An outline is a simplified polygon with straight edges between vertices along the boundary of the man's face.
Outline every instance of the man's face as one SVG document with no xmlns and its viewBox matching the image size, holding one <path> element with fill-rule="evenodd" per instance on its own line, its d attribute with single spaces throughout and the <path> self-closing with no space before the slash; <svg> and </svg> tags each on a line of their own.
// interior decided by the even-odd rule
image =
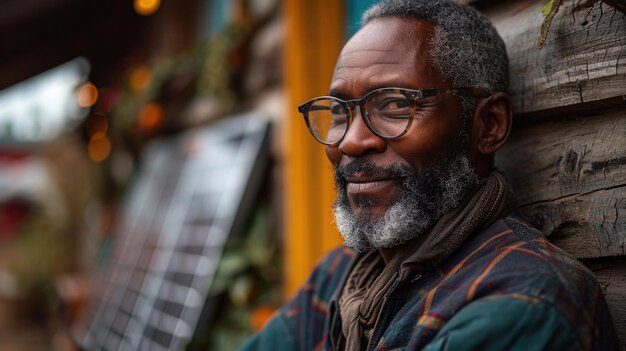
<svg viewBox="0 0 626 351">
<path fill-rule="evenodd" d="M 354 117 L 347 134 L 339 145 L 326 147 L 327 156 L 335 168 L 338 197 L 335 209 L 337 223 L 348 245 L 363 249 L 380 246 L 387 247 L 401 244 L 429 227 L 441 216 L 441 207 L 456 207 L 476 181 L 475 173 L 470 164 L 459 136 L 463 123 L 461 103 L 452 94 L 443 94 L 420 106 L 408 133 L 398 139 L 385 140 L 372 133 L 367 127 L 358 110 L 353 111 Z M 428 22 L 399 18 L 387 18 L 372 21 L 361 29 L 344 47 L 337 62 L 330 90 L 331 95 L 344 99 L 357 99 L 378 87 L 395 87 L 419 89 L 452 87 L 436 70 L 430 57 L 431 40 L 436 27 Z M 370 243 L 362 243 L 363 238 L 349 238 L 350 235 L 362 235 L 363 231 L 376 231 L 387 237 L 377 241 L 375 237 Z M 391 223 L 393 228 L 381 229 L 385 220 L 393 222 L 407 222 L 409 233 L 394 234 L 403 229 L 394 227 L 399 223 Z M 356 223 L 362 234 L 346 233 Z M 422 224 L 409 223 L 406 216 L 417 218 Z M 448 195 L 447 187 L 459 189 Z M 409 206 L 406 201 L 414 203 Z"/>
</svg>

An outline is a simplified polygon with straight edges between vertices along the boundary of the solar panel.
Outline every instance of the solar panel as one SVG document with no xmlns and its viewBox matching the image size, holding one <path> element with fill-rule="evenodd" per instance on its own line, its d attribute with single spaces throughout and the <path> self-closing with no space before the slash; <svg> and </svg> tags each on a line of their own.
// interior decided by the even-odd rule
<svg viewBox="0 0 626 351">
<path fill-rule="evenodd" d="M 147 149 L 143 164 L 122 210 L 122 218 L 116 229 L 117 246 L 109 262 L 94 286 L 97 293 L 91 306 L 89 321 L 81 334 L 81 346 L 87 350 L 182 350 L 192 336 L 214 276 L 227 237 L 242 230 L 241 226 L 250 210 L 249 206 L 260 185 L 260 180 L 269 160 L 268 142 L 269 122 L 254 113 L 222 120 L 204 128 L 152 143 Z"/>
</svg>

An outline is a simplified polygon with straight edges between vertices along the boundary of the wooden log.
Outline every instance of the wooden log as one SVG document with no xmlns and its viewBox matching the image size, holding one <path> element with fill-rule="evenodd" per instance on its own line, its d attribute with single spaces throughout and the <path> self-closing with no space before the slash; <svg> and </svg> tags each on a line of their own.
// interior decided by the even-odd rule
<svg viewBox="0 0 626 351">
<path fill-rule="evenodd" d="M 496 155 L 496 164 L 508 177 L 516 192 L 520 211 L 558 245 L 578 258 L 583 258 L 625 255 L 626 217 L 626 108 L 617 108 L 594 116 L 546 122 L 517 128 L 512 134 L 506 146 Z"/>
<path fill-rule="evenodd" d="M 607 190 L 598 190 L 587 194 L 570 196 L 554 200 L 550 200 L 522 207 L 518 210 L 548 237 L 550 241 L 579 259 L 599 257 L 626 255 L 625 247 L 626 221 L 626 186 Z"/>
<path fill-rule="evenodd" d="M 477 6 L 491 18 L 506 43 L 510 61 L 511 94 L 516 115 L 516 126 L 507 145 L 496 157 L 496 163 L 508 176 L 518 196 L 519 210 L 557 245 L 584 261 L 595 273 L 606 297 L 624 350 L 626 342 L 626 108 L 626 16 L 603 2 L 591 0 L 567 0 L 554 19 L 546 42 L 542 48 L 537 45 L 542 19 L 540 12 L 545 0 L 520 0 L 496 4 L 492 1 L 476 2 Z"/>
<path fill-rule="evenodd" d="M 546 2 L 542 0 L 524 0 L 513 3 L 506 2 L 483 10 L 491 19 L 506 43 L 510 62 L 510 91 L 516 113 L 524 115 L 522 119 L 560 115 L 577 111 L 587 111 L 593 108 L 625 104 L 626 96 L 626 15 L 603 2 L 593 1 L 571 0 L 564 3 L 553 21 L 546 41 L 541 48 L 537 43 L 542 22 L 541 9 Z"/>
<path fill-rule="evenodd" d="M 618 259 L 608 259 L 587 261 L 583 261 L 594 273 L 605 296 L 615 324 L 616 329 L 622 345 L 626 345 L 626 258 L 620 258 Z"/>
<path fill-rule="evenodd" d="M 511 181 L 519 191 L 518 198 L 520 205 L 528 205 L 532 203 L 588 193 L 593 191 L 626 185 L 626 107 L 606 111 L 591 117 L 567 119 L 520 127 L 512 133 L 504 148 L 497 155 L 496 164 L 507 172 Z"/>
</svg>

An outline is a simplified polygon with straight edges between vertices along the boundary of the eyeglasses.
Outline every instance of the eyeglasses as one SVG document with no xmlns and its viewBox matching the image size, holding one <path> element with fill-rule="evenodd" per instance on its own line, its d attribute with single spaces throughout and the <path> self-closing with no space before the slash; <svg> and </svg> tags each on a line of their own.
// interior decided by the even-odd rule
<svg viewBox="0 0 626 351">
<path fill-rule="evenodd" d="M 331 146 L 339 144 L 343 140 L 354 117 L 352 111 L 355 106 L 360 107 L 361 115 L 367 126 L 375 135 L 385 139 L 395 139 L 404 135 L 409 129 L 415 116 L 418 105 L 418 101 L 445 93 L 478 97 L 485 97 L 492 94 L 489 90 L 477 87 L 465 87 L 463 88 L 433 89 L 416 90 L 399 88 L 384 88 L 373 90 L 361 98 L 347 101 L 330 96 L 324 96 L 312 99 L 298 106 L 298 110 L 304 117 L 308 130 L 322 144 Z"/>
</svg>

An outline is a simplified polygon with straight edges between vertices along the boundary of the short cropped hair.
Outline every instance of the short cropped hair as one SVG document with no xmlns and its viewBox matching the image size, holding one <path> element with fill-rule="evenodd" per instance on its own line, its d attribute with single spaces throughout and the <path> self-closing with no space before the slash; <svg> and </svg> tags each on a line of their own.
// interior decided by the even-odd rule
<svg viewBox="0 0 626 351">
<path fill-rule="evenodd" d="M 487 88 L 494 92 L 499 91 L 508 92 L 508 59 L 504 42 L 488 19 L 472 7 L 457 3 L 451 0 L 385 0 L 369 8 L 362 17 L 362 26 L 374 20 L 389 17 L 412 18 L 432 22 L 436 25 L 435 34 L 433 38 L 431 54 L 435 67 L 444 79 L 456 87 L 468 87 L 477 86 Z"/>
</svg>

